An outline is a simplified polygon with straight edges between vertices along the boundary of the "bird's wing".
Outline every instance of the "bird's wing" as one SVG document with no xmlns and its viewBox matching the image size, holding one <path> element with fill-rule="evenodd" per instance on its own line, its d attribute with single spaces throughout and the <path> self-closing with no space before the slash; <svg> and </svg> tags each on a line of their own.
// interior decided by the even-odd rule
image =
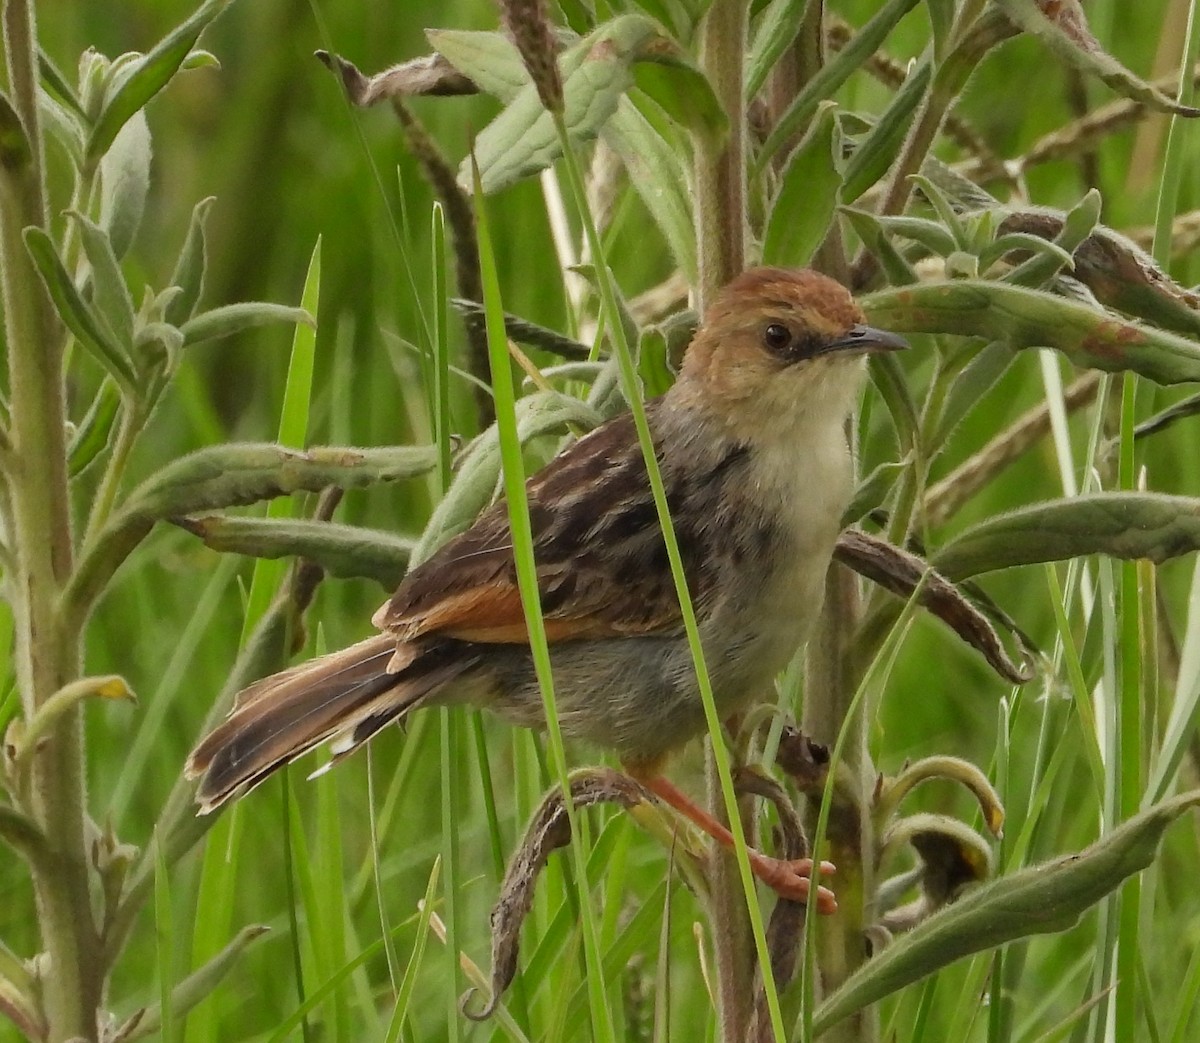
<svg viewBox="0 0 1200 1043">
<path fill-rule="evenodd" d="M 606 423 L 567 449 L 528 482 L 527 489 L 539 588 L 547 636 L 550 641 L 671 633 L 681 629 L 681 613 L 633 419 L 627 415 Z M 476 523 L 413 571 L 375 617 L 376 625 L 405 639 L 434 634 L 480 642 L 523 643 L 529 640 L 516 575 L 506 504 L 496 504 L 483 513 Z M 687 495 L 686 484 L 664 467 L 664 480 L 693 600 L 700 601 L 707 592 L 696 539 L 678 506 Z M 653 421 L 657 401 L 647 404 Z"/>
</svg>

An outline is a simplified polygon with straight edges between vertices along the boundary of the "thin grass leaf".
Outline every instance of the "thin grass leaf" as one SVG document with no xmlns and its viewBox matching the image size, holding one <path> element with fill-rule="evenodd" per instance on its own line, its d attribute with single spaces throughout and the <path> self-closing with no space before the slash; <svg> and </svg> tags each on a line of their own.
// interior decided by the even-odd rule
<svg viewBox="0 0 1200 1043">
<path fill-rule="evenodd" d="M 530 518 L 524 482 L 524 471 L 510 366 L 503 328 L 503 312 L 479 168 L 472 163 L 473 182 L 488 343 L 494 389 L 503 476 L 513 544 L 514 560 L 535 668 L 542 697 L 554 768 L 564 793 L 570 793 L 561 728 L 558 720 L 550 659 L 539 597 Z M 589 976 L 593 1037 L 610 1043 L 615 1040 L 612 1018 L 608 1005 L 589 894 L 586 885 L 586 862 L 574 807 L 569 798 L 564 802 L 572 830 L 571 854 L 576 875 Z"/>
<path fill-rule="evenodd" d="M 420 904 L 415 937 L 403 978 L 399 987 L 385 1038 L 385 1043 L 397 1043 L 406 1020 L 416 984 L 418 972 L 422 963 L 429 934 L 430 920 L 439 881 L 441 861 L 436 858 L 431 869 L 424 897 Z"/>
</svg>

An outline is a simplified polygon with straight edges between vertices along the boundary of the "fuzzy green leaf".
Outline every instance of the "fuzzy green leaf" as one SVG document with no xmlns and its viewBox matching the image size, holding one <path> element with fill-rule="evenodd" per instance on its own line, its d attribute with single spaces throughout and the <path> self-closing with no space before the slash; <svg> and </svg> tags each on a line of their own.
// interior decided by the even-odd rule
<svg viewBox="0 0 1200 1043">
<path fill-rule="evenodd" d="M 691 204 L 687 189 L 690 154 L 685 142 L 677 139 L 677 129 L 659 105 L 635 87 L 619 98 L 616 110 L 600 131 L 605 142 L 619 155 L 629 175 L 629 181 L 660 228 L 679 266 L 692 281 L 696 272 L 695 240 Z M 499 33 L 429 29 L 426 34 L 432 46 L 461 73 L 470 77 L 479 87 L 508 105 L 529 82 L 528 75 L 512 42 Z"/>
<path fill-rule="evenodd" d="M 907 216 L 881 216 L 876 219 L 888 232 L 911 240 L 919 244 L 936 256 L 946 257 L 960 248 L 954 236 L 944 225 L 930 219 Z"/>
<path fill-rule="evenodd" d="M 677 263 L 690 283 L 695 280 L 697 268 L 695 236 L 691 200 L 688 191 L 689 150 L 676 129 L 651 99 L 635 89 L 619 99 L 616 111 L 603 128 L 601 138 L 621 158 L 632 186 L 659 227 Z"/>
<path fill-rule="evenodd" d="M 876 52 L 896 24 L 917 4 L 917 0 L 889 0 L 851 39 L 847 46 L 821 68 L 797 96 L 787 110 L 772 128 L 760 152 L 759 163 L 766 162 L 794 135 L 810 124 L 820 102 L 829 98 L 855 73 L 861 69 L 868 58 Z"/>
<path fill-rule="evenodd" d="M 1158 563 L 1200 549 L 1200 499 L 1153 493 L 1107 492 L 1037 503 L 985 520 L 943 546 L 931 560 L 935 567 L 953 581 L 1013 566 L 1056 561 L 1097 553 L 1127 560 L 1146 558 Z"/>
<path fill-rule="evenodd" d="M 31 226 L 23 231 L 26 247 L 58 313 L 70 331 L 127 393 L 134 393 L 137 381 L 133 365 L 126 352 L 83 299 L 67 271 L 50 236 L 41 228 Z"/>
<path fill-rule="evenodd" d="M 885 231 L 882 221 L 877 215 L 852 207 L 842 207 L 841 210 L 867 250 L 878 258 L 889 283 L 893 286 L 906 286 L 920 282 L 917 272 L 891 241 Z"/>
<path fill-rule="evenodd" d="M 637 87 L 656 102 L 679 125 L 713 142 L 720 142 L 728 132 L 728 119 L 708 79 L 674 43 L 664 38 L 661 45 L 654 48 L 654 60 L 639 62 L 634 69 L 634 77 Z"/>
<path fill-rule="evenodd" d="M 201 342 L 238 334 L 250 329 L 277 322 L 301 324 L 314 327 L 314 320 L 308 312 L 300 308 L 267 302 L 241 302 L 212 309 L 195 316 L 183 324 L 181 328 L 184 338 L 184 345 L 189 347 Z"/>
<path fill-rule="evenodd" d="M 899 363 L 893 353 L 876 353 L 871 356 L 868 363 L 871 380 L 882 397 L 892 419 L 899 445 L 904 453 L 910 452 L 917 443 L 919 426 L 918 411 L 910 386 Z"/>
<path fill-rule="evenodd" d="M 412 554 L 412 564 L 419 564 L 448 539 L 466 529 L 495 495 L 501 467 L 498 431 L 494 424 L 476 440 L 465 454 L 450 489 L 435 509 Z M 603 421 L 601 416 L 586 403 L 573 397 L 555 392 L 543 392 L 519 399 L 516 403 L 518 436 L 523 444 L 535 436 L 564 431 L 569 424 L 589 431 Z"/>
<path fill-rule="evenodd" d="M 932 65 L 926 60 L 910 72 L 887 108 L 848 159 L 844 171 L 843 203 L 852 203 L 870 188 L 878 184 L 894 161 L 912 125 L 917 108 L 924 97 L 932 79 Z"/>
<path fill-rule="evenodd" d="M 96 163 L 108 151 L 121 128 L 169 83 L 188 57 L 201 33 L 233 0 L 206 0 L 193 14 L 165 37 L 150 51 L 135 62 L 132 68 L 105 103 L 92 131 L 86 154 L 88 162 Z"/>
<path fill-rule="evenodd" d="M 301 491 L 320 491 L 326 487 L 357 488 L 423 475 L 437 466 L 437 446 L 386 447 L 382 448 L 314 447 L 303 452 L 268 443 L 235 443 L 210 447 L 186 456 L 157 471 L 132 492 L 126 502 L 87 549 L 62 599 L 74 616 L 85 616 L 114 572 L 159 520 L 261 501 Z"/>
<path fill-rule="evenodd" d="M 89 465 L 107 446 L 121 401 L 120 391 L 111 377 L 106 377 L 83 418 L 77 426 L 69 445 L 69 467 L 71 478 L 81 474 Z"/>
<path fill-rule="evenodd" d="M 836 158 L 841 146 L 834 102 L 827 102 L 820 107 L 809 130 L 790 157 L 766 223 L 762 252 L 763 264 L 802 267 L 809 262 L 829 231 L 837 204 L 842 181 Z"/>
<path fill-rule="evenodd" d="M 625 15 L 613 20 L 562 55 L 560 62 L 564 83 L 565 111 L 563 117 L 571 141 L 577 145 L 593 140 L 616 109 L 618 101 L 633 83 L 631 64 L 640 58 L 643 48 L 662 38 L 657 24 L 640 15 Z M 545 110 L 533 84 L 523 87 L 510 104 L 476 139 L 475 152 L 484 192 L 490 194 L 546 168 L 561 155 L 561 144 L 551 115 Z M 466 161 L 460 171 L 460 180 L 468 187 L 471 183 L 470 163 Z"/>
<path fill-rule="evenodd" d="M 759 19 L 745 67 L 745 96 L 750 99 L 756 97 L 774 66 L 795 40 L 807 0 L 774 0 Z"/>
<path fill-rule="evenodd" d="M 172 1016 L 182 1016 L 211 993 L 228 974 L 239 957 L 253 942 L 267 933 L 269 928 L 264 925 L 252 925 L 243 928 L 228 944 L 196 971 L 179 982 L 170 992 L 170 1008 Z M 129 1043 L 158 1032 L 162 1026 L 162 1005 L 157 1003 L 138 1011 L 123 1024 L 112 1038 L 113 1043 Z"/>
<path fill-rule="evenodd" d="M 531 81 L 516 48 L 508 37 L 498 32 L 491 32 L 437 29 L 426 31 L 426 36 L 432 47 L 459 72 L 468 77 L 482 90 L 497 97 L 502 103 L 509 104 Z"/>
<path fill-rule="evenodd" d="M 1016 356 L 1012 349 L 1004 342 L 993 342 L 975 354 L 954 380 L 946 396 L 936 432 L 931 441 L 931 445 L 939 449 L 945 446 L 956 427 L 980 402 L 1012 364 Z"/>
<path fill-rule="evenodd" d="M 0 91 L 0 167 L 6 170 L 18 170 L 28 165 L 32 157 L 27 136 L 20 118 L 7 95 Z"/>
<path fill-rule="evenodd" d="M 436 451 L 431 446 L 408 446 L 373 448 L 315 447 L 302 452 L 273 444 L 235 443 L 210 447 L 186 456 L 163 468 L 142 483 L 131 495 L 122 515 L 158 519 L 209 509 L 248 504 L 301 491 L 317 491 L 331 485 L 343 488 L 356 488 L 423 475 L 436 464 Z"/>
<path fill-rule="evenodd" d="M 1118 887 L 1126 878 L 1146 868 L 1155 858 L 1164 831 L 1180 814 L 1200 803 L 1200 791 L 1193 791 L 1156 806 L 1132 818 L 1083 851 L 982 884 L 893 943 L 859 969 L 816 1009 L 813 1026 L 817 1035 L 866 1006 L 962 958 L 1020 938 L 1069 930 L 1086 910 Z"/>
<path fill-rule="evenodd" d="M 1113 372 L 1132 371 L 1163 384 L 1200 380 L 1200 343 L 1157 328 L 1140 325 L 1049 294 L 994 281 L 960 280 L 890 289 L 864 297 L 862 304 L 871 321 L 896 332 L 948 333 L 1005 341 L 1014 348 L 1049 347 L 1063 352 L 1074 364 Z"/>
<path fill-rule="evenodd" d="M 345 578 L 363 577 L 375 580 L 389 590 L 394 588 L 407 571 L 409 558 L 417 541 L 388 532 L 306 519 L 258 518 L 211 515 L 175 519 L 176 524 L 197 536 L 213 550 L 273 559 L 298 555 L 312 561 L 334 576 Z"/>
<path fill-rule="evenodd" d="M 132 246 L 142 219 L 149 191 L 152 150 L 151 136 L 144 112 L 137 112 L 123 126 L 100 162 L 101 188 L 100 224 L 109 235 L 115 255 L 122 259 Z"/>
<path fill-rule="evenodd" d="M 61 144 L 76 166 L 81 163 L 86 143 L 87 129 L 83 120 L 75 111 L 64 104 L 55 96 L 43 90 L 39 96 L 39 108 L 44 127 L 48 135 Z"/>
<path fill-rule="evenodd" d="M 128 351 L 132 345 L 134 334 L 134 312 L 132 300 L 108 233 L 84 215 L 72 211 L 69 215 L 79 227 L 84 250 L 91 268 L 90 279 L 93 306 L 119 343 Z"/>
<path fill-rule="evenodd" d="M 208 214 L 216 197 L 208 197 L 197 203 L 193 210 L 191 221 L 169 284 L 179 288 L 181 292 L 170 301 L 165 310 L 164 317 L 170 323 L 180 326 L 192 318 L 201 299 L 203 292 L 207 260 L 205 226 Z"/>
<path fill-rule="evenodd" d="M 883 504 L 894 485 L 910 464 L 910 457 L 903 460 L 881 463 L 859 482 L 849 505 L 842 515 L 841 527 L 844 528 L 857 523 L 868 514 Z"/>
</svg>

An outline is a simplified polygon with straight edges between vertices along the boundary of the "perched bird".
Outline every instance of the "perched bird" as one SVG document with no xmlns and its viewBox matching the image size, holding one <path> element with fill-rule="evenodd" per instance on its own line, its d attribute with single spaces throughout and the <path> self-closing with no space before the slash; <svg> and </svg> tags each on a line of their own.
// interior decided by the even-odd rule
<svg viewBox="0 0 1200 1043">
<path fill-rule="evenodd" d="M 864 381 L 864 353 L 903 348 L 901 337 L 869 327 L 845 288 L 813 271 L 758 268 L 739 275 L 716 296 L 669 392 L 645 405 L 717 704 L 723 719 L 771 693 L 773 679 L 802 644 L 822 602 L 824 578 L 852 489 L 851 461 L 844 428 Z M 706 730 L 706 720 L 645 464 L 631 416 L 623 414 L 579 439 L 529 480 L 527 490 L 540 594 L 563 734 L 613 749 L 629 774 L 725 844 L 732 842 L 726 829 L 661 775 L 668 753 Z M 545 723 L 516 576 L 506 505 L 499 503 L 409 574 L 372 620 L 383 633 L 260 681 L 240 693 L 230 714 L 191 754 L 186 772 L 200 779 L 197 801 L 208 812 L 320 743 L 331 740 L 335 761 L 417 707 L 462 703 L 487 708 L 519 726 L 540 727 Z M 800 899 L 808 892 L 809 862 L 784 862 L 752 851 L 752 869 L 781 894 Z M 821 905 L 832 909 L 834 897 L 822 887 Z"/>
</svg>

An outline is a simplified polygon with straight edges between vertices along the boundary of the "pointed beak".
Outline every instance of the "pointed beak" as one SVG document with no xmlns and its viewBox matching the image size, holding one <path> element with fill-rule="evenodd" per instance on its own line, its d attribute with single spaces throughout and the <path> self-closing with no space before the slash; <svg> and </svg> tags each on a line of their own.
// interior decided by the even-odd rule
<svg viewBox="0 0 1200 1043">
<path fill-rule="evenodd" d="M 893 333 L 863 324 L 855 324 L 843 337 L 824 346 L 819 354 L 825 354 L 842 351 L 859 352 L 875 352 L 904 350 L 910 346 L 903 337 Z"/>
</svg>

